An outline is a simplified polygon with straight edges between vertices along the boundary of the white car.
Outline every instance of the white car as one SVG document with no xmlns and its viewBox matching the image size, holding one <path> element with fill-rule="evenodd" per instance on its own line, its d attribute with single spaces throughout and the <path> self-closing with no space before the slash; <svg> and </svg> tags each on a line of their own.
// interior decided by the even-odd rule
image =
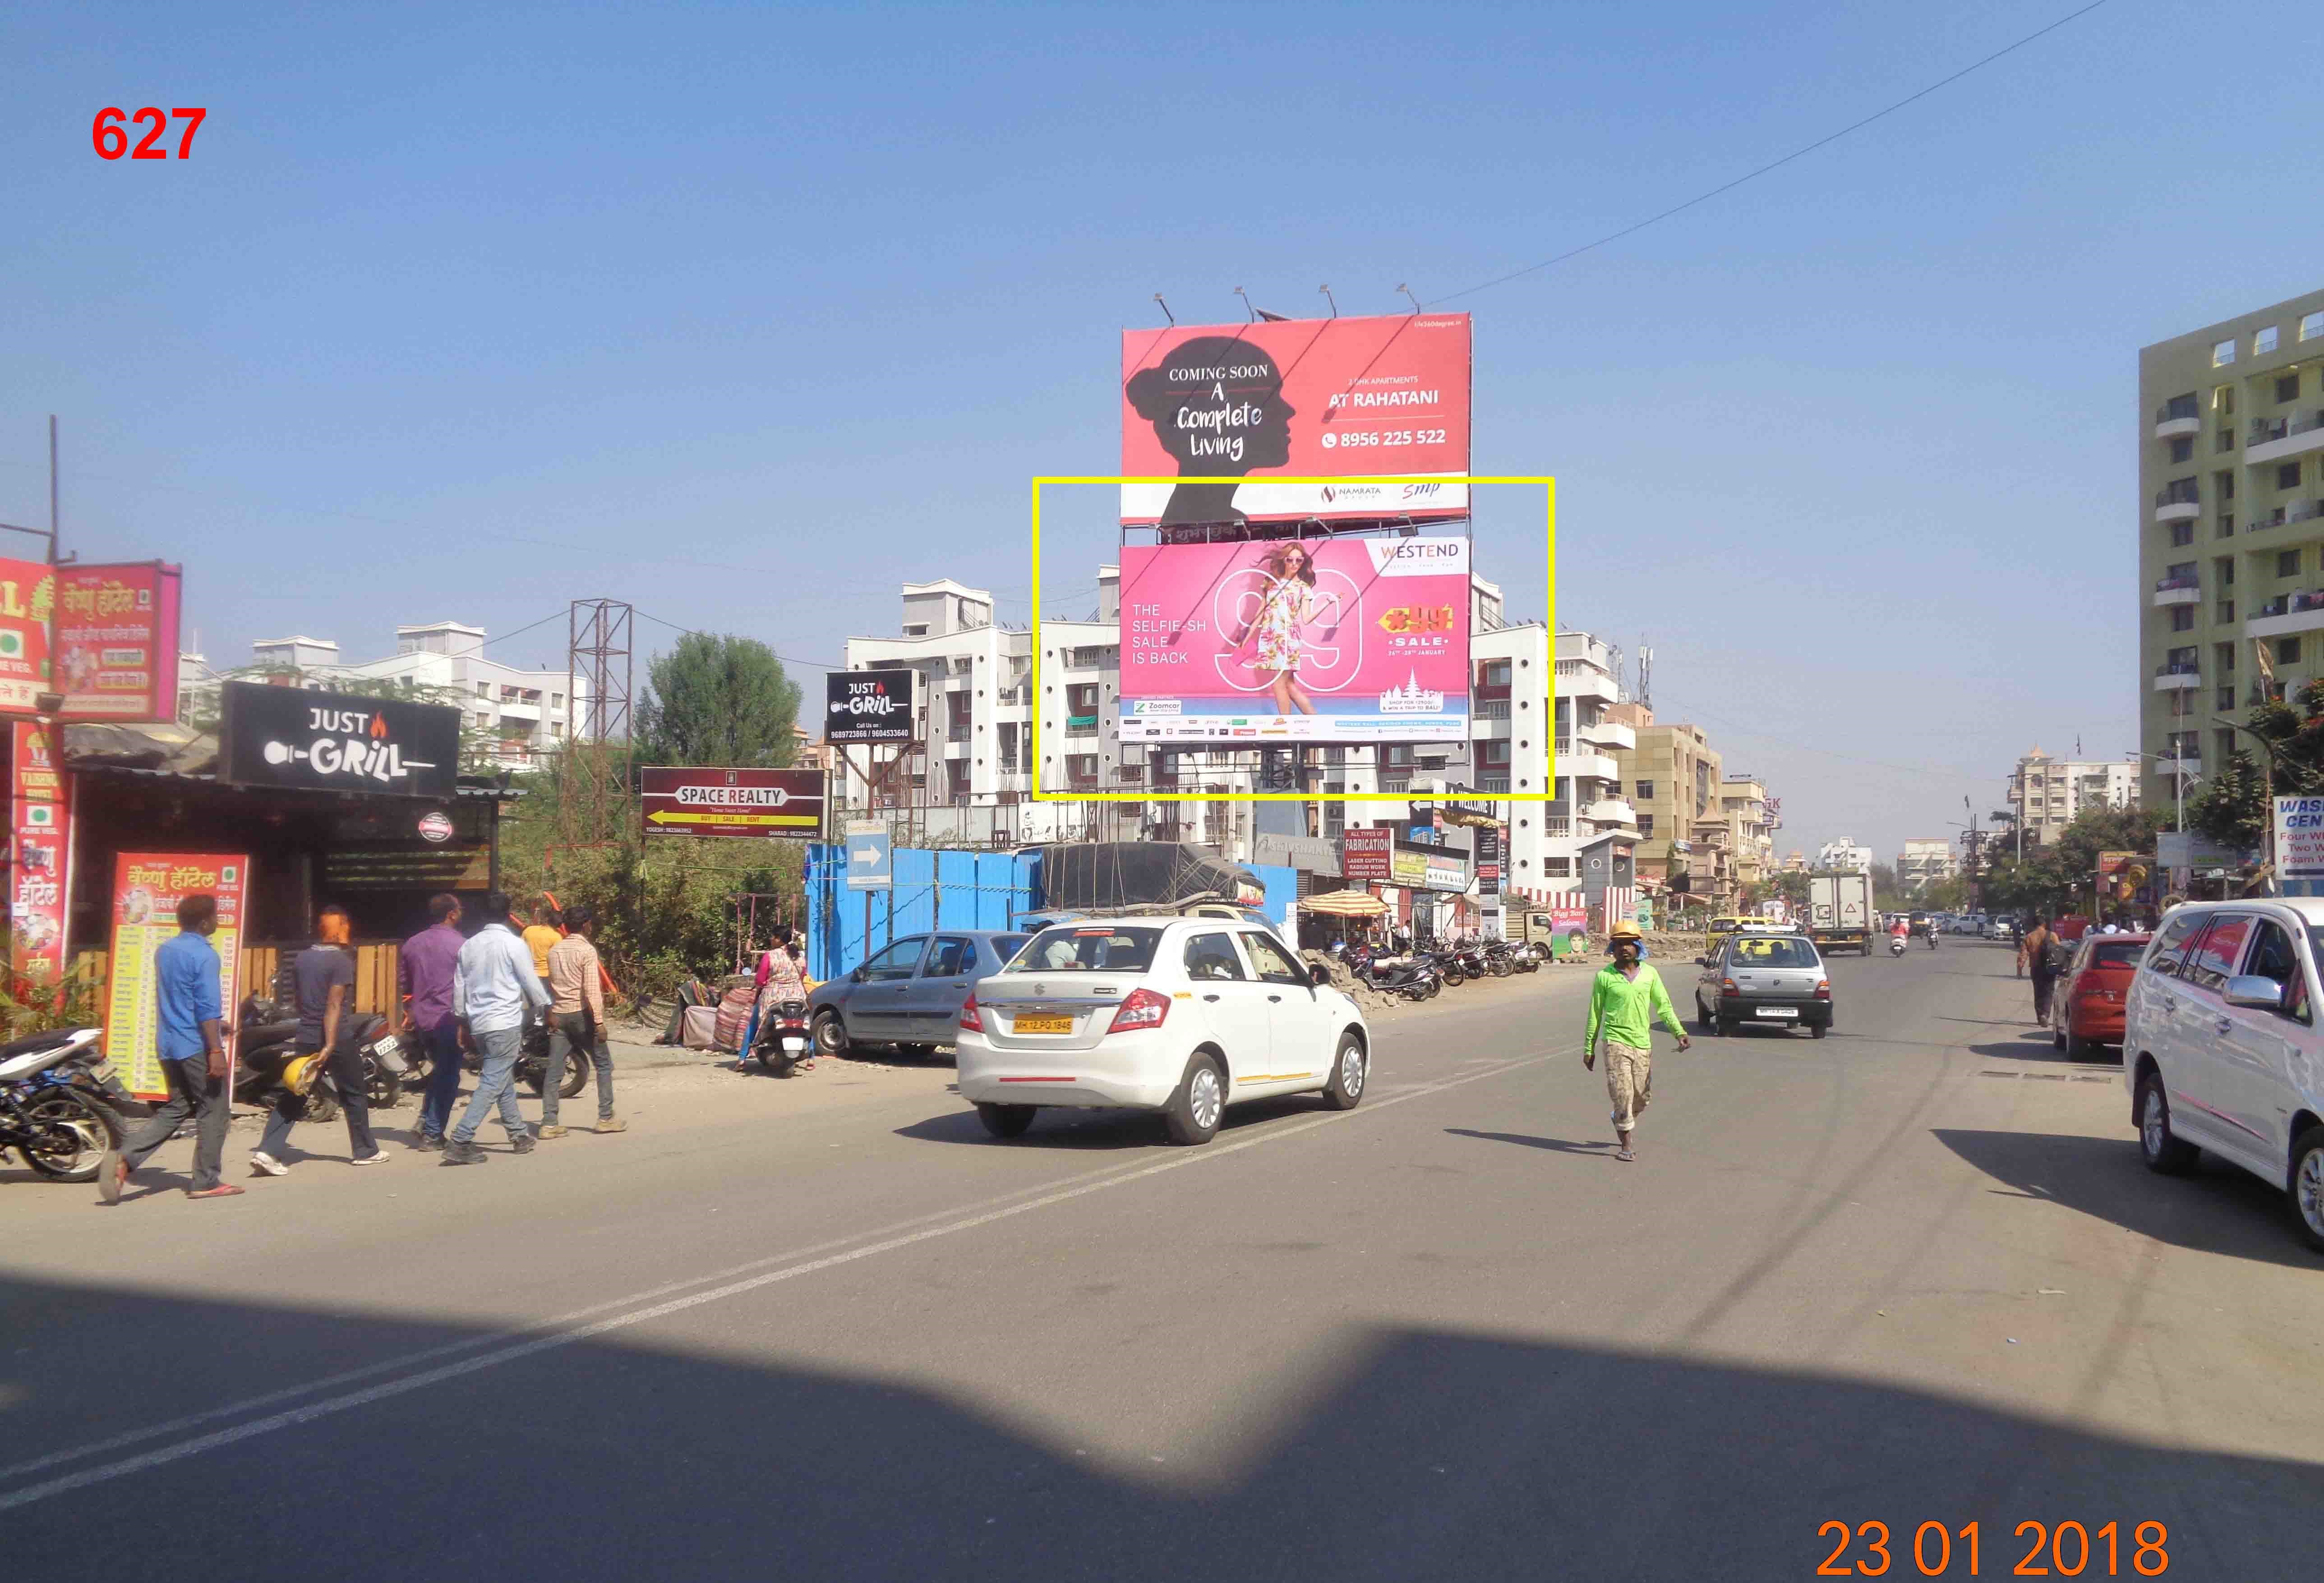
<svg viewBox="0 0 2324 1583">
<path fill-rule="evenodd" d="M 960 1015 L 956 1041 L 958 1089 L 995 1137 L 1021 1136 L 1041 1107 L 1161 1111 L 1173 1142 L 1200 1145 L 1215 1135 L 1225 1104 L 1257 1097 L 1319 1091 L 1332 1109 L 1349 1109 L 1360 1101 L 1369 1078 L 1369 1026 L 1355 1003 L 1291 954 L 1269 930 L 1235 920 L 1158 915 L 1057 924 L 1035 935 L 1001 971 L 980 980 Z"/>
<path fill-rule="evenodd" d="M 2135 973 L 2126 999 L 2125 1073 L 2145 1164 L 2159 1173 L 2182 1173 L 2205 1149 L 2287 1192 L 2295 1223 L 2310 1247 L 2324 1252 L 2324 1039 L 2317 1026 L 2319 954 L 2324 941 L 2324 899 L 2291 898 L 2181 905 L 2170 912 Z"/>
<path fill-rule="evenodd" d="M 1981 929 L 1981 937 L 1989 941 L 2014 942 L 2017 937 L 2017 928 L 2014 920 L 2006 917 L 1997 917 L 1986 920 Z"/>
</svg>

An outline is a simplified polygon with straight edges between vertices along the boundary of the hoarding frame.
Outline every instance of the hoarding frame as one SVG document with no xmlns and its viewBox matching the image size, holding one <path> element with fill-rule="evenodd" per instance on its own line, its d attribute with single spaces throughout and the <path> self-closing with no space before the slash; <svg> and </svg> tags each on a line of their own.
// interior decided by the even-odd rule
<svg viewBox="0 0 2324 1583">
<path fill-rule="evenodd" d="M 1242 478 L 1116 475 L 1035 475 L 1031 480 L 1031 611 L 1030 729 L 1036 748 L 1031 759 L 1031 800 L 1036 802 L 1250 803 L 1267 801 L 1309 803 L 1409 802 L 1413 792 L 1193 792 L 1048 790 L 1042 787 L 1040 763 L 1042 677 L 1041 526 L 1043 489 L 1054 486 L 1120 486 L 1126 483 L 1240 483 Z M 1456 476 L 1350 475 L 1282 478 L 1279 482 L 1299 483 L 1460 483 L 1472 487 L 1486 485 L 1540 486 L 1545 490 L 1545 594 L 1552 662 L 1548 697 L 1554 698 L 1556 621 L 1554 546 L 1556 520 L 1555 475 L 1466 475 Z M 1541 792 L 1465 793 L 1463 800 L 1545 804 L 1555 800 L 1556 751 L 1554 732 L 1548 740 L 1546 784 Z"/>
</svg>

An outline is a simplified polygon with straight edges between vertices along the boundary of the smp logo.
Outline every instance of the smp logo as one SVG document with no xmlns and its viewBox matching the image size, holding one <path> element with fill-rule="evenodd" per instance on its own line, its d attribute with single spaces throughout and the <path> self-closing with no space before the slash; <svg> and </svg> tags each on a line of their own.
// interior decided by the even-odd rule
<svg viewBox="0 0 2324 1583">
<path fill-rule="evenodd" d="M 1437 483 L 1409 483 L 1403 486 L 1401 498 L 1407 501 L 1433 499 L 1441 493 L 1443 486 Z"/>
</svg>

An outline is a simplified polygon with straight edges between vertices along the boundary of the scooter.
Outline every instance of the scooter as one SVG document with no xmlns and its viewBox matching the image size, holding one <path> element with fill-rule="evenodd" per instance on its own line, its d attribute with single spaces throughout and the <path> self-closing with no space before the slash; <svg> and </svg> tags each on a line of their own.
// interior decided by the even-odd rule
<svg viewBox="0 0 2324 1583">
<path fill-rule="evenodd" d="M 1904 936 L 1892 935 L 1890 939 L 1890 953 L 1892 957 L 1899 957 L 1905 953 L 1908 943 Z"/>
<path fill-rule="evenodd" d="M 133 1100 L 102 1054 L 102 1027 L 88 1026 L 52 1030 L 0 1046 L 0 1151 L 14 1148 L 34 1172 L 55 1180 L 81 1183 L 96 1180 L 105 1151 L 119 1146 L 126 1131 L 115 1107 Z"/>
<path fill-rule="evenodd" d="M 805 1000 L 788 999 L 770 1006 L 761 1017 L 752 1054 L 764 1070 L 779 1079 L 794 1076 L 798 1066 L 813 1054 L 813 1040 Z"/>
</svg>

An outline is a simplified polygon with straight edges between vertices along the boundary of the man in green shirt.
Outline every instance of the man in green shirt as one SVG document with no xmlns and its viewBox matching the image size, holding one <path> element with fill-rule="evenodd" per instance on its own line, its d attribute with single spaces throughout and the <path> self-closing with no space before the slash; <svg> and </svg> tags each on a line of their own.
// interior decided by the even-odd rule
<svg viewBox="0 0 2324 1583">
<path fill-rule="evenodd" d="M 1612 925 L 1610 953 L 1613 960 L 1593 980 L 1584 1054 L 1585 1069 L 1592 1067 L 1602 1035 L 1608 1063 L 1607 1084 L 1614 1108 L 1611 1118 L 1618 1134 L 1618 1161 L 1633 1162 L 1631 1139 L 1637 1116 L 1650 1100 L 1652 1022 L 1657 1015 L 1678 1039 L 1679 1051 L 1692 1046 L 1656 969 L 1641 962 L 1642 939 L 1637 925 L 1626 921 Z"/>
</svg>

